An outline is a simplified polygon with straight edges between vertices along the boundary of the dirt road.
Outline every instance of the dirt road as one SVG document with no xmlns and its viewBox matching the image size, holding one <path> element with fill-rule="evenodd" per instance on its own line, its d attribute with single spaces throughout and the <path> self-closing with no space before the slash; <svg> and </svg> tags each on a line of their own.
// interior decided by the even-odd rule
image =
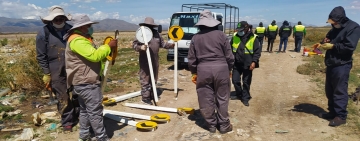
<svg viewBox="0 0 360 141">
<path fill-rule="evenodd" d="M 160 124 L 157 130 L 153 132 L 139 132 L 133 127 L 124 125 L 105 118 L 105 122 L 108 134 L 115 141 L 143 141 L 147 140 L 168 141 L 184 141 L 207 140 L 222 141 L 245 140 L 250 141 L 254 140 L 259 141 L 308 141 L 341 140 L 354 141 L 358 139 L 357 136 L 350 134 L 346 130 L 346 125 L 335 128 L 328 126 L 328 121 L 318 118 L 317 114 L 326 110 L 326 97 L 313 92 L 316 86 L 315 82 L 310 82 L 311 77 L 299 74 L 296 71 L 297 66 L 303 63 L 301 53 L 287 51 L 287 53 L 271 53 L 263 52 L 260 61 L 260 68 L 254 70 L 251 91 L 252 99 L 249 107 L 245 107 L 239 100 L 231 100 L 229 106 L 230 119 L 233 126 L 233 132 L 222 135 L 218 133 L 212 134 L 200 127 L 205 121 L 198 115 L 181 117 L 174 113 L 169 113 L 171 117 L 171 122 L 166 124 Z M 181 89 L 178 100 L 173 99 L 175 95 L 173 91 L 164 90 L 159 105 L 169 107 L 190 107 L 198 109 L 197 95 L 195 90 L 195 86 L 191 81 L 191 75 L 189 71 L 183 69 L 179 70 L 178 87 Z M 167 69 L 172 66 L 163 66 L 160 75 L 160 83 L 164 84 L 158 88 L 173 89 L 173 71 Z M 123 107 L 120 102 L 118 105 L 111 107 L 104 107 L 107 109 L 150 115 L 160 112 Z M 65 135 L 60 133 L 56 140 L 74 140 L 78 138 L 78 131 Z M 288 50 L 292 50 L 295 46 L 291 38 L 288 46 Z M 139 97 L 129 102 L 139 103 Z M 267 43 L 265 40 L 263 50 L 266 50 Z M 277 51 L 278 43 L 274 47 Z M 288 133 L 276 133 L 276 131 L 283 132 Z M 296 56 L 293 58 L 289 55 Z"/>
</svg>

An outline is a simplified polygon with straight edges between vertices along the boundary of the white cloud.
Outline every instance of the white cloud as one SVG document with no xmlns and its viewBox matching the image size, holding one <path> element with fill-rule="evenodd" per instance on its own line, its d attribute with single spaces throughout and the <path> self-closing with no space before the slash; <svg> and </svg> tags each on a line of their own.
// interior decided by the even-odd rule
<svg viewBox="0 0 360 141">
<path fill-rule="evenodd" d="M 360 1 L 354 0 L 356 1 L 351 2 L 350 6 L 346 7 L 347 9 L 360 10 Z"/>
<path fill-rule="evenodd" d="M 240 21 L 238 22 L 242 21 L 246 21 L 250 24 L 256 25 L 261 22 L 266 23 L 269 21 L 265 19 L 264 19 L 262 15 L 258 16 L 247 16 L 239 17 L 239 19 L 237 19 L 232 16 L 231 17 L 231 22 L 230 20 L 230 16 L 227 17 L 226 20 L 227 23 L 232 22 L 233 22 L 235 18 L 235 22 Z"/>
<path fill-rule="evenodd" d="M 1 1 L 0 3 L 0 7 L 3 7 L 1 8 L 0 9 L 0 16 L 4 17 L 17 18 L 32 19 L 36 19 L 40 16 L 44 17 L 45 16 L 48 14 L 48 8 L 43 8 L 34 4 L 29 3 L 27 4 L 23 4 L 18 1 L 14 2 L 10 1 Z"/>
<path fill-rule="evenodd" d="M 80 2 L 84 2 L 89 3 L 97 1 L 100 1 L 98 0 L 72 0 L 70 1 L 75 3 Z"/>
<path fill-rule="evenodd" d="M 107 3 L 112 3 L 121 2 L 121 0 L 106 0 Z"/>
</svg>

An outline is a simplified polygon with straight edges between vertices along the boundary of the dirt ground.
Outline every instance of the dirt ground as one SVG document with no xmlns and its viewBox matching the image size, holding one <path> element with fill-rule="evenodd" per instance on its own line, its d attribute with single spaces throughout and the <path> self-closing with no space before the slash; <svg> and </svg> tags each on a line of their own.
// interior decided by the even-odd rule
<svg viewBox="0 0 360 141">
<path fill-rule="evenodd" d="M 196 140 L 219 141 L 245 140 L 250 141 L 319 141 L 330 140 L 355 141 L 359 139 L 358 135 L 354 134 L 346 128 L 346 125 L 334 128 L 328 126 L 328 121 L 317 117 L 318 113 L 326 111 L 326 99 L 325 95 L 320 95 L 315 92 L 316 84 L 310 81 L 311 77 L 299 74 L 296 71 L 297 66 L 303 63 L 301 53 L 290 52 L 294 49 L 294 43 L 292 38 L 290 38 L 286 53 L 273 53 L 263 52 L 260 61 L 260 68 L 255 69 L 253 73 L 253 79 L 251 87 L 251 95 L 250 106 L 246 107 L 238 100 L 230 100 L 229 107 L 230 120 L 233 125 L 233 131 L 224 135 L 218 133 L 212 134 L 202 128 L 204 121 L 198 114 L 192 115 L 180 116 L 175 113 L 168 113 L 171 117 L 171 122 L 164 124 L 159 124 L 158 129 L 152 132 L 145 132 L 137 131 L 134 127 L 127 125 L 105 118 L 106 129 L 109 137 L 114 141 L 143 141 L 147 140 L 168 141 L 194 141 Z M 195 86 L 191 81 L 191 73 L 187 70 L 180 67 L 178 78 L 179 95 L 176 101 L 174 97 L 173 86 L 173 73 L 172 66 L 162 66 L 159 75 L 161 85 L 157 88 L 164 88 L 158 106 L 178 108 L 179 107 L 191 107 L 197 110 L 198 106 L 197 96 Z M 139 103 L 139 96 L 137 98 L 122 102 L 110 107 L 105 107 L 105 109 L 115 110 L 140 114 L 149 115 L 163 112 L 138 109 L 125 107 L 120 104 L 127 102 Z M 59 133 L 55 141 L 76 140 L 79 136 L 78 130 L 68 134 Z M 275 42 L 273 52 L 278 49 L 279 41 Z M 267 46 L 267 41 L 264 41 L 263 51 L 265 51 Z M 127 93 L 124 91 L 114 95 L 121 95 Z M 276 133 L 276 131 L 285 131 L 288 133 Z"/>
</svg>

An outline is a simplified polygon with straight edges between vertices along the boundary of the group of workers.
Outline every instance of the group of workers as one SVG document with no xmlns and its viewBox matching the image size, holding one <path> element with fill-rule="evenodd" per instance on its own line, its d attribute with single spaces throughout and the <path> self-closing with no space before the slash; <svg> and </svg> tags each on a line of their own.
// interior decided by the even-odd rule
<svg viewBox="0 0 360 141">
<path fill-rule="evenodd" d="M 79 141 L 90 140 L 90 130 L 92 130 L 99 141 L 109 140 L 104 127 L 101 85 L 103 77 L 104 62 L 113 49 L 117 47 L 117 39 L 113 39 L 107 44 L 98 46 L 93 41 L 93 30 L 92 25 L 99 23 L 90 20 L 89 16 L 82 14 L 72 17 L 66 16 L 63 9 L 59 6 L 52 6 L 49 15 L 41 19 L 45 25 L 37 34 L 36 41 L 37 59 L 44 73 L 43 82 L 50 85 L 58 100 L 58 110 L 61 115 L 61 125 L 64 131 L 72 131 L 72 127 L 79 123 L 80 125 Z M 250 86 L 252 78 L 252 71 L 258 67 L 262 49 L 263 38 L 268 38 L 268 51 L 272 52 L 272 47 L 278 31 L 275 20 L 266 30 L 261 22 L 253 34 L 250 24 L 245 21 L 238 22 L 237 31 L 229 42 L 225 34 L 217 28 L 220 23 L 211 16 L 211 11 L 203 10 L 196 25 L 201 30 L 192 37 L 188 55 L 188 65 L 192 76 L 192 80 L 196 87 L 200 111 L 206 122 L 209 131 L 215 134 L 217 127 L 220 133 L 230 132 L 233 128 L 230 122 L 228 110 L 229 99 L 240 99 L 245 106 L 249 106 L 250 94 Z M 349 73 L 352 66 L 352 55 L 358 43 L 360 31 L 359 25 L 347 18 L 343 7 L 336 7 L 329 15 L 328 21 L 333 27 L 319 47 L 327 50 L 325 60 L 327 66 L 326 77 L 326 94 L 328 101 L 329 112 L 318 116 L 331 120 L 329 126 L 337 126 L 346 123 L 347 88 Z M 153 18 L 147 17 L 139 26 L 145 26 L 151 29 L 153 33 L 153 37 L 147 46 L 135 39 L 132 46 L 139 54 L 141 92 L 142 96 L 141 103 L 152 105 L 153 98 L 150 75 L 146 54 L 146 50 L 150 50 L 155 82 L 158 78 L 159 60 L 158 52 L 160 47 L 167 49 L 174 48 L 174 43 L 166 43 L 157 30 Z M 301 38 L 306 35 L 305 28 L 300 22 L 292 29 L 286 21 L 280 29 L 281 44 L 284 43 L 284 52 L 286 48 L 286 43 L 293 29 L 293 37 L 297 40 L 295 50 L 299 53 L 301 46 Z M 236 95 L 230 96 L 230 77 L 235 88 Z M 66 23 L 69 19 L 73 21 L 73 25 Z"/>
<path fill-rule="evenodd" d="M 264 27 L 262 22 L 259 23 L 254 32 L 258 37 L 260 44 L 262 50 L 262 48 L 264 37 L 266 41 L 266 37 L 268 39 L 267 52 L 273 53 L 272 52 L 273 48 L 273 44 L 278 34 L 280 38 L 280 42 L 278 52 L 282 52 L 285 53 L 287 48 L 288 38 L 292 35 L 295 40 L 295 45 L 294 52 L 298 52 L 299 54 L 302 44 L 302 39 L 305 38 L 306 34 L 306 29 L 304 25 L 303 26 L 301 21 L 300 20 L 296 26 L 291 27 L 288 21 L 286 20 L 285 20 L 279 30 L 275 20 L 273 20 L 270 25 L 266 28 Z M 284 45 L 284 48 L 281 47 Z"/>
</svg>

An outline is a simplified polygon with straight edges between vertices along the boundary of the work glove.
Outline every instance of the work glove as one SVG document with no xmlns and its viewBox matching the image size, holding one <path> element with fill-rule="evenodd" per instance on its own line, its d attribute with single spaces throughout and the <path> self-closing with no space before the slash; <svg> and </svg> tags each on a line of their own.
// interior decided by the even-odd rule
<svg viewBox="0 0 360 141">
<path fill-rule="evenodd" d="M 325 44 L 322 44 L 319 46 L 325 50 L 328 50 L 333 48 L 334 44 L 328 43 L 323 43 Z"/>
<path fill-rule="evenodd" d="M 192 74 L 192 81 L 195 85 L 197 81 L 197 74 Z"/>
<path fill-rule="evenodd" d="M 142 45 L 140 48 L 141 50 L 146 51 L 148 47 L 146 45 Z"/>
<path fill-rule="evenodd" d="M 118 40 L 116 39 L 112 40 L 107 44 L 111 47 L 109 48 L 113 48 L 112 49 L 119 47 L 116 45 L 118 44 Z"/>
<path fill-rule="evenodd" d="M 43 78 L 43 82 L 46 84 L 49 84 L 51 80 L 51 78 L 50 74 L 44 74 Z"/>
</svg>

